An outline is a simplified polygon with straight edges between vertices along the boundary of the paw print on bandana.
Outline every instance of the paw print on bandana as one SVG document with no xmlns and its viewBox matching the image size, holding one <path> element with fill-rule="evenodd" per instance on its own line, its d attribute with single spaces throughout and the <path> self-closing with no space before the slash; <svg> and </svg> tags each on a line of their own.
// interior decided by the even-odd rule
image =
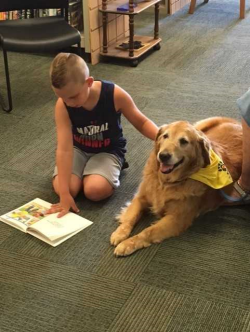
<svg viewBox="0 0 250 332">
<path fill-rule="evenodd" d="M 228 175 L 229 173 L 225 165 L 222 161 L 219 161 L 218 164 L 218 171 L 221 172 L 226 172 Z"/>
</svg>

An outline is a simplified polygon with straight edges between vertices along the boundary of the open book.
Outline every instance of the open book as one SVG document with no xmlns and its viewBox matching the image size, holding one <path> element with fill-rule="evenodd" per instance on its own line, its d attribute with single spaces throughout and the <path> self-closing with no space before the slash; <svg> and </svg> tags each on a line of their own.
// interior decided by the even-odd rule
<svg viewBox="0 0 250 332">
<path fill-rule="evenodd" d="M 60 218 L 57 218 L 57 213 L 45 215 L 46 211 L 50 208 L 51 204 L 43 200 L 36 198 L 30 202 L 4 215 L 0 216 L 0 220 L 26 233 L 28 233 L 37 238 L 55 247 L 66 240 L 92 224 L 92 222 L 78 215 L 71 212 Z"/>
</svg>

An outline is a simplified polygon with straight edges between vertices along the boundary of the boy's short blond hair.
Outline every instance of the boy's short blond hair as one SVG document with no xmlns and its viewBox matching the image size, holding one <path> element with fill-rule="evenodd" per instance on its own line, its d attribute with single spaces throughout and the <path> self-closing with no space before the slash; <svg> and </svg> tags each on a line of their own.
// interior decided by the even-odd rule
<svg viewBox="0 0 250 332">
<path fill-rule="evenodd" d="M 50 69 L 50 75 L 51 83 L 54 88 L 60 89 L 67 85 L 69 82 L 80 83 L 84 83 L 89 76 L 89 69 L 85 61 L 79 56 L 75 54 L 71 53 L 59 53 L 55 58 L 52 63 Z"/>
</svg>

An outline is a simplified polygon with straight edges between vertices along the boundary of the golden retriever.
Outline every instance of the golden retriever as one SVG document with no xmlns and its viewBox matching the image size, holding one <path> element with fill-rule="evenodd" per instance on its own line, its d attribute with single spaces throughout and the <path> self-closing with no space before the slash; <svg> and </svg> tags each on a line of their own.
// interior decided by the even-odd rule
<svg viewBox="0 0 250 332">
<path fill-rule="evenodd" d="M 201 182 L 188 178 L 192 174 L 205 167 L 210 163 L 209 152 L 210 147 L 221 157 L 234 181 L 238 179 L 241 173 L 242 157 L 242 126 L 234 119 L 222 117 L 214 117 L 200 121 L 193 125 L 185 121 L 179 121 L 160 127 L 155 143 L 155 147 L 151 153 L 144 169 L 142 182 L 139 187 L 138 191 L 132 201 L 121 213 L 117 218 L 121 225 L 111 234 L 110 243 L 116 247 L 114 253 L 118 256 L 130 255 L 137 250 L 149 246 L 154 243 L 159 243 L 165 239 L 178 235 L 189 227 L 195 218 L 201 214 L 218 207 L 222 204 L 223 199 L 218 190 L 212 188 Z M 148 208 L 160 219 L 138 234 L 129 238 L 130 233 L 142 214 Z"/>
</svg>

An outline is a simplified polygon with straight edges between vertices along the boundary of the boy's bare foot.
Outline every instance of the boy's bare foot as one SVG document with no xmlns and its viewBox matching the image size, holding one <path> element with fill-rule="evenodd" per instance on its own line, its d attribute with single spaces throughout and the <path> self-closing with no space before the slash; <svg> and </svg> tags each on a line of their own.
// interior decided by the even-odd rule
<svg viewBox="0 0 250 332">
<path fill-rule="evenodd" d="M 229 205 L 239 205 L 250 204 L 250 190 L 246 190 L 239 181 L 238 181 L 228 186 L 227 187 L 220 190 L 221 193 L 225 200 L 223 203 L 224 206 Z"/>
</svg>

